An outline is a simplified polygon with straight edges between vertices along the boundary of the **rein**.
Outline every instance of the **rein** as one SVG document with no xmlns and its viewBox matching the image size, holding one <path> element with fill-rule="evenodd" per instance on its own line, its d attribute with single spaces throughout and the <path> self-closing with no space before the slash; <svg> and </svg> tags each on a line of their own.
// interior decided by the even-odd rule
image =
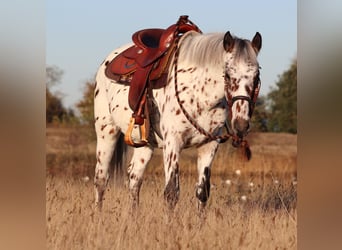
<svg viewBox="0 0 342 250">
<path fill-rule="evenodd" d="M 215 140 L 219 143 L 224 143 L 230 138 L 232 138 L 232 145 L 235 147 L 242 147 L 247 160 L 250 160 L 252 154 L 248 143 L 246 139 L 243 139 L 229 132 L 228 124 L 226 122 L 227 130 L 227 134 L 223 135 L 215 135 L 207 131 L 198 124 L 185 109 L 179 96 L 177 77 L 178 65 L 179 49 L 180 51 L 179 41 L 180 37 L 178 35 L 175 42 L 175 52 L 173 65 L 174 67 L 174 72 L 175 94 L 176 98 L 181 110 L 187 119 L 195 128 L 199 133 L 207 137 L 207 141 L 211 141 Z M 255 102 L 258 95 L 259 90 L 259 86 L 254 90 L 253 101 L 250 97 L 244 96 L 239 96 L 233 97 L 231 101 L 227 103 L 230 108 L 236 100 L 248 100 L 250 107 L 254 107 Z M 250 112 L 254 110 L 250 109 Z"/>
</svg>

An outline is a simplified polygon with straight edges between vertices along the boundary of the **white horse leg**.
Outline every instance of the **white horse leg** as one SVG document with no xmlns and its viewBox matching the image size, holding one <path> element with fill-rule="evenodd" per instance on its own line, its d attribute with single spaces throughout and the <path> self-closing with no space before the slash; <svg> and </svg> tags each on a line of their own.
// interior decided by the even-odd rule
<svg viewBox="0 0 342 250">
<path fill-rule="evenodd" d="M 216 141 L 212 141 L 199 147 L 197 151 L 198 151 L 198 156 L 197 165 L 199 177 L 196 190 L 196 197 L 198 198 L 199 202 L 199 207 L 202 208 L 205 206 L 210 194 L 210 185 L 211 165 L 213 160 L 216 152 L 218 148 L 218 144 Z"/>
<path fill-rule="evenodd" d="M 164 167 L 165 175 L 165 182 L 164 197 L 170 208 L 174 208 L 179 198 L 180 189 L 179 182 L 179 166 L 178 161 L 179 163 L 180 150 L 181 152 L 180 142 L 176 142 L 176 138 L 170 136 L 164 138 L 165 144 L 163 152 Z"/>
<path fill-rule="evenodd" d="M 153 149 L 149 147 L 145 146 L 147 147 L 135 148 L 134 147 L 133 155 L 130 163 L 128 169 L 129 188 L 131 195 L 133 208 L 137 207 L 139 203 L 139 197 L 140 189 L 142 184 L 142 180 L 143 174 L 148 163 L 151 158 L 153 153 Z"/>
<path fill-rule="evenodd" d="M 95 127 L 97 138 L 97 143 L 96 154 L 97 162 L 95 170 L 94 182 L 95 190 L 95 205 L 101 209 L 102 205 L 103 196 L 109 179 L 109 175 L 108 171 L 115 147 L 121 132 L 119 128 L 115 124 L 113 119 L 110 113 L 108 101 L 106 92 L 105 81 L 101 77 L 97 76 L 97 83 L 95 84 L 94 103 Z"/>
<path fill-rule="evenodd" d="M 109 179 L 109 175 L 108 171 L 113 154 L 115 146 L 120 134 L 120 132 L 117 127 L 115 127 L 113 123 L 106 121 L 101 117 L 99 121 L 95 123 L 96 132 L 97 136 L 97 141 L 96 156 L 97 162 L 95 170 L 94 184 L 95 188 L 95 204 L 98 208 L 102 209 L 102 202 L 104 193 Z"/>
</svg>

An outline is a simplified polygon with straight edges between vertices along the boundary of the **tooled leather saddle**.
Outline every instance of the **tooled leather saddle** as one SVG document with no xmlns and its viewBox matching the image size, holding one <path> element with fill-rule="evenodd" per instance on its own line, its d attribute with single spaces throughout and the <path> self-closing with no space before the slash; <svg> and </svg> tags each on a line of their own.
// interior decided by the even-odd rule
<svg viewBox="0 0 342 250">
<path fill-rule="evenodd" d="M 176 40 L 188 31 L 192 31 L 201 32 L 199 28 L 188 19 L 188 16 L 180 16 L 178 22 L 165 29 L 146 29 L 135 32 L 132 37 L 134 45 L 130 47 L 117 56 L 106 66 L 105 73 L 107 77 L 114 80 L 119 83 L 130 85 L 128 99 L 129 105 L 133 112 L 129 127 L 125 135 L 125 142 L 129 145 L 136 147 L 147 145 L 146 125 L 147 113 L 146 97 L 148 90 L 164 87 L 167 83 L 168 67 L 175 50 Z M 139 125 L 141 138 L 140 142 L 134 142 L 131 136 L 134 125 Z"/>
</svg>

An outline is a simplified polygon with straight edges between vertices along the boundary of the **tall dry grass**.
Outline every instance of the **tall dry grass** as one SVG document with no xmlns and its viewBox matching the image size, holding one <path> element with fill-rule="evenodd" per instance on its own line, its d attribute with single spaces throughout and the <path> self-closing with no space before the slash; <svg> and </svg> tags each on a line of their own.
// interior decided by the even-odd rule
<svg viewBox="0 0 342 250">
<path fill-rule="evenodd" d="M 141 203 L 138 212 L 131 211 L 128 190 L 121 188 L 114 190 L 112 186 L 108 188 L 103 209 L 101 213 L 93 209 L 93 187 L 90 182 L 84 183 L 78 180 L 47 178 L 47 206 L 46 210 L 47 222 L 47 249 L 276 249 L 296 249 L 296 209 L 292 208 L 289 215 L 283 208 L 267 207 L 265 203 L 272 203 L 270 195 L 265 194 L 262 201 L 252 201 L 231 200 L 229 188 L 223 184 L 217 184 L 211 191 L 211 196 L 204 214 L 197 213 L 197 202 L 194 196 L 194 183 L 190 183 L 185 180 L 181 181 L 181 198 L 174 211 L 169 211 L 163 200 L 163 184 L 160 177 L 153 177 L 144 183 L 141 193 Z M 238 198 L 233 192 L 232 197 Z M 214 182 L 218 183 L 217 177 Z"/>
<path fill-rule="evenodd" d="M 181 190 L 180 199 L 174 211 L 170 211 L 164 203 L 163 196 L 164 180 L 161 151 L 157 150 L 145 174 L 138 211 L 131 211 L 128 190 L 124 187 L 115 187 L 111 181 L 105 196 L 103 209 L 101 213 L 94 209 L 94 192 L 92 182 L 95 161 L 93 151 L 94 145 L 74 130 L 73 131 L 48 130 L 47 143 L 46 217 L 47 249 L 54 249 L 297 249 L 297 239 L 296 136 L 284 134 L 253 134 L 249 139 L 253 152 L 253 158 L 251 162 L 242 161 L 239 152 L 227 144 L 221 146 L 213 163 L 211 195 L 204 213 L 198 213 L 195 187 L 197 178 L 195 149 L 190 149 L 183 152 L 180 164 L 181 168 L 180 184 Z"/>
</svg>

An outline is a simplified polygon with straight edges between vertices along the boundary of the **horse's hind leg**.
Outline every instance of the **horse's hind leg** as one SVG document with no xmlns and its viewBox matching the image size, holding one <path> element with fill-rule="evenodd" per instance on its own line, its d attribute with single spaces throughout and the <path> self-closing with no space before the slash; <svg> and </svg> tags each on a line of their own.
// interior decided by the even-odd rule
<svg viewBox="0 0 342 250">
<path fill-rule="evenodd" d="M 94 101 L 95 128 L 97 139 L 96 157 L 97 161 L 95 171 L 94 181 L 95 191 L 95 203 L 99 209 L 102 207 L 102 203 L 103 197 L 109 178 L 109 174 L 108 172 L 110 164 L 116 144 L 121 133 L 118 127 L 114 123 L 114 121 L 109 111 L 108 102 L 105 89 L 104 82 L 97 79 L 98 84 L 95 90 Z"/>
<path fill-rule="evenodd" d="M 153 149 L 149 147 L 145 146 L 145 147 L 138 148 L 134 148 L 133 155 L 130 163 L 128 169 L 129 189 L 131 194 L 133 205 L 132 203 L 134 209 L 139 203 L 139 197 L 140 189 L 142 184 L 142 180 L 143 174 L 148 163 L 151 158 L 153 153 Z"/>
<path fill-rule="evenodd" d="M 97 139 L 96 157 L 97 161 L 95 171 L 94 183 L 95 187 L 95 203 L 97 207 L 101 209 L 102 205 L 103 196 L 109 179 L 109 175 L 108 171 L 113 154 L 115 146 L 120 134 L 120 132 L 117 127 L 113 124 L 109 118 L 107 119 L 103 117 L 99 117 L 99 118 L 95 124 Z"/>
<path fill-rule="evenodd" d="M 198 160 L 197 165 L 199 177 L 196 190 L 196 197 L 198 198 L 199 202 L 199 207 L 200 209 L 204 208 L 209 197 L 210 193 L 210 185 L 211 165 L 218 147 L 218 143 L 216 141 L 212 141 L 199 147 L 198 150 Z"/>
</svg>

